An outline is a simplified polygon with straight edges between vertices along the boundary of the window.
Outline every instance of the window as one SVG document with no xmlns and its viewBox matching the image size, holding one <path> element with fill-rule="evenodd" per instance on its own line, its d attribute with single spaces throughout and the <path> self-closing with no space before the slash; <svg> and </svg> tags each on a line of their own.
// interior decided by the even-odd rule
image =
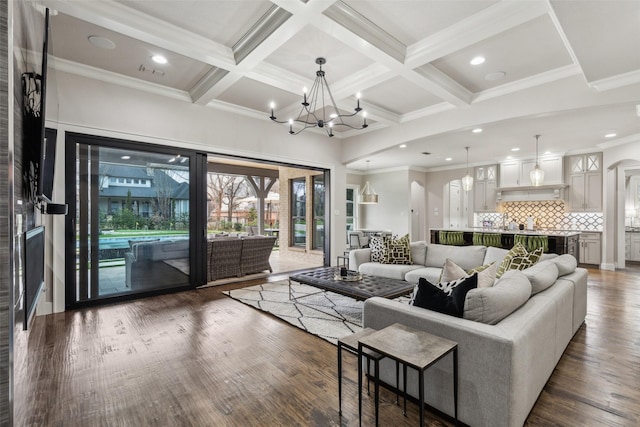
<svg viewBox="0 0 640 427">
<path fill-rule="evenodd" d="M 313 249 L 317 249 L 322 250 L 324 247 L 324 234 L 325 212 L 325 192 L 324 175 L 318 175 L 313 177 L 313 228 L 312 232 L 313 239 L 312 244 Z"/>
<path fill-rule="evenodd" d="M 290 180 L 291 186 L 290 195 L 291 193 L 291 233 L 291 246 L 295 246 L 306 247 L 306 181 L 304 177 Z"/>
</svg>

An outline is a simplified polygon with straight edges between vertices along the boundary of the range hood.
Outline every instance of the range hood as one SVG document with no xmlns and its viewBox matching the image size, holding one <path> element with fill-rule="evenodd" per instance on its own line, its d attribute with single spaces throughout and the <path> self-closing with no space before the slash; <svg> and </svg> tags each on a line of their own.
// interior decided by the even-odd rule
<svg viewBox="0 0 640 427">
<path fill-rule="evenodd" d="M 569 186 L 565 184 L 556 184 L 554 185 L 530 186 L 506 187 L 500 187 L 496 188 L 496 197 L 497 201 L 532 201 L 555 200 L 564 200 L 564 190 Z"/>
</svg>

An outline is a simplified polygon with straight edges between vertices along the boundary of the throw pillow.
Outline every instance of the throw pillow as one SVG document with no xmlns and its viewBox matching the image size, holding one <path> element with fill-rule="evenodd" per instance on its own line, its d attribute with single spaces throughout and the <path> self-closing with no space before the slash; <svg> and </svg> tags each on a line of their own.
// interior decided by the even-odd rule
<svg viewBox="0 0 640 427">
<path fill-rule="evenodd" d="M 522 270 L 531 267 L 539 260 L 543 253 L 543 248 L 539 248 L 529 253 L 522 244 L 518 243 L 509 251 L 498 268 L 496 277 L 499 278 L 508 270 Z"/>
<path fill-rule="evenodd" d="M 533 266 L 522 271 L 529 280 L 531 284 L 531 294 L 534 295 L 550 287 L 555 283 L 558 277 L 558 266 L 551 260 L 545 260 L 537 263 Z"/>
<path fill-rule="evenodd" d="M 411 304 L 415 306 L 462 318 L 464 309 L 465 299 L 468 292 L 477 286 L 477 274 L 464 278 L 452 291 L 450 295 L 438 287 L 432 284 L 425 279 L 421 278 L 416 288 L 415 294 L 412 300 Z"/>
<path fill-rule="evenodd" d="M 475 273 L 478 273 L 478 288 L 483 288 L 493 286 L 496 278 L 497 264 L 498 263 L 494 262 L 466 271 L 460 267 L 453 261 L 451 259 L 447 259 L 443 268 L 440 280 L 446 282 L 459 279 L 463 277 L 469 276 Z"/>
<path fill-rule="evenodd" d="M 463 318 L 492 325 L 496 324 L 527 302 L 531 295 L 531 284 L 527 278 L 522 272 L 515 270 L 509 270 L 492 287 L 480 289 L 472 289 L 467 293 L 464 305 Z"/>
<path fill-rule="evenodd" d="M 381 263 L 386 264 L 412 264 L 412 258 L 409 235 L 407 233 L 404 237 L 398 238 L 384 237 L 383 241 L 385 249 Z"/>
<path fill-rule="evenodd" d="M 386 248 L 384 244 L 384 239 L 381 237 L 371 237 L 369 244 L 371 251 L 371 262 L 376 262 L 381 263 L 384 258 L 384 255 Z"/>
</svg>

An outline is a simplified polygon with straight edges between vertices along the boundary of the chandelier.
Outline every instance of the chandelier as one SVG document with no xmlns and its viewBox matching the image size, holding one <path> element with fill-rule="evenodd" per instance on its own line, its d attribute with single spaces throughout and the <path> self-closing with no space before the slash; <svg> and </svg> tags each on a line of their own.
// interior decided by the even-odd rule
<svg viewBox="0 0 640 427">
<path fill-rule="evenodd" d="M 530 179 L 533 186 L 539 186 L 543 184 L 544 178 L 544 171 L 539 167 L 538 158 L 538 140 L 541 135 L 535 135 L 536 141 L 536 160 L 535 167 L 530 173 Z"/>
<path fill-rule="evenodd" d="M 470 191 L 473 187 L 473 177 L 470 175 L 469 170 L 469 165 L 468 158 L 469 148 L 471 147 L 464 147 L 466 148 L 467 156 L 466 154 L 467 159 L 466 168 L 467 166 L 466 174 L 462 179 L 462 186 L 464 191 L 466 192 Z"/>
<path fill-rule="evenodd" d="M 370 184 L 368 180 L 367 180 L 362 190 L 359 194 L 359 204 L 378 204 L 378 195 Z M 369 166 L 370 160 L 367 160 L 367 175 L 369 171 Z"/>
<path fill-rule="evenodd" d="M 277 123 L 289 123 L 289 134 L 296 135 L 308 128 L 312 128 L 316 127 L 324 129 L 329 137 L 334 137 L 333 128 L 341 126 L 356 129 L 364 129 L 368 127 L 366 119 L 366 113 L 360 106 L 360 94 L 356 94 L 357 102 L 355 112 L 351 114 L 340 114 L 337 106 L 328 84 L 325 78 L 325 73 L 321 68 L 326 62 L 326 58 L 318 57 L 315 62 L 319 65 L 319 69 L 316 73 L 316 78 L 310 91 L 307 94 L 307 87 L 303 88 L 303 98 L 302 107 L 296 119 L 291 118 L 287 121 L 278 121 L 274 113 L 275 103 L 271 103 L 271 114 L 270 119 Z M 363 122 L 361 126 L 355 126 L 343 120 L 357 115 L 362 111 Z"/>
</svg>

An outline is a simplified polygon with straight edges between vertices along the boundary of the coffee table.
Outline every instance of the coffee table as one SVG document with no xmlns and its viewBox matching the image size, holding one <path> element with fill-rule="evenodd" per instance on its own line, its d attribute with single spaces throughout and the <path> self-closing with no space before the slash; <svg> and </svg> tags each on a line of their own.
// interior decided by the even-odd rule
<svg viewBox="0 0 640 427">
<path fill-rule="evenodd" d="M 293 300 L 291 292 L 291 282 L 293 281 L 336 293 L 354 298 L 357 300 L 365 300 L 371 297 L 376 297 L 393 298 L 404 295 L 410 292 L 414 289 L 414 285 L 402 280 L 362 274 L 362 279 L 357 281 L 347 281 L 335 279 L 336 274 L 339 274 L 339 269 L 332 267 L 323 267 L 289 276 L 289 287 L 290 299 Z"/>
<path fill-rule="evenodd" d="M 428 368 L 448 354 L 453 352 L 453 377 L 454 411 L 455 426 L 458 425 L 457 409 L 458 391 L 458 362 L 457 343 L 401 324 L 397 323 L 377 331 L 358 338 L 358 359 L 371 352 L 393 359 L 403 365 L 404 407 L 403 413 L 406 417 L 406 398 L 407 366 L 417 370 L 419 379 L 418 392 L 418 403 L 420 407 L 420 426 L 424 426 L 424 373 Z M 362 364 L 358 362 L 359 423 L 362 423 L 362 396 L 361 391 L 363 371 Z M 378 423 L 378 400 L 379 367 L 376 362 L 375 375 L 376 398 L 375 402 L 376 418 L 376 427 Z"/>
</svg>

